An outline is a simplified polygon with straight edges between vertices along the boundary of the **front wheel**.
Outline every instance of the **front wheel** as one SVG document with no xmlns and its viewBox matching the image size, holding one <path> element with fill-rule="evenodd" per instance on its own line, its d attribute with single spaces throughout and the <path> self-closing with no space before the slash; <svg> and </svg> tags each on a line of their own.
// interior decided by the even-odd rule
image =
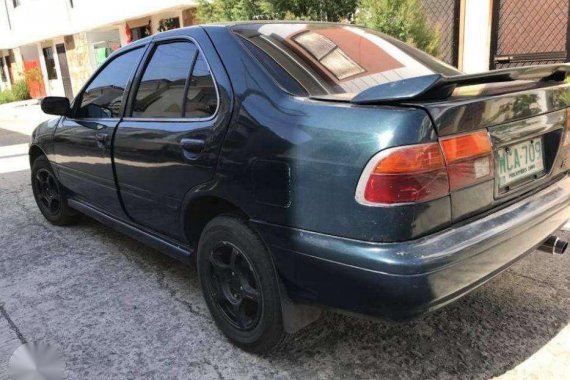
<svg viewBox="0 0 570 380">
<path fill-rule="evenodd" d="M 218 327 L 233 343 L 248 351 L 258 353 L 270 351 L 278 346 L 287 336 L 284 330 L 278 279 L 269 254 L 258 236 L 239 218 L 231 216 L 219 216 L 210 221 L 203 231 L 198 248 L 198 271 L 205 300 Z"/>
<path fill-rule="evenodd" d="M 62 186 L 56 178 L 48 159 L 44 156 L 40 156 L 32 163 L 31 178 L 32 188 L 35 200 L 41 212 L 48 221 L 55 225 L 66 225 L 73 222 L 75 214 L 67 205 L 67 200 L 64 194 Z"/>
</svg>

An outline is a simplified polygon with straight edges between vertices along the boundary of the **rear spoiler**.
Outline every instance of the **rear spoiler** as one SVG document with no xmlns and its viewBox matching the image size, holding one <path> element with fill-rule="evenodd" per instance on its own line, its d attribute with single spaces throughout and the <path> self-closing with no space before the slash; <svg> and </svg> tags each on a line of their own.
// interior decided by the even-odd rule
<svg viewBox="0 0 570 380">
<path fill-rule="evenodd" d="M 405 101 L 412 101 L 427 100 L 431 101 L 448 99 L 457 87 L 490 83 L 515 81 L 520 80 L 551 81 L 564 81 L 570 70 L 570 64 L 554 64 L 548 65 L 503 69 L 483 73 L 452 76 L 447 77 L 440 74 L 433 74 L 401 80 L 375 86 L 361 92 L 351 99 L 352 104 L 382 104 L 399 103 Z"/>
</svg>

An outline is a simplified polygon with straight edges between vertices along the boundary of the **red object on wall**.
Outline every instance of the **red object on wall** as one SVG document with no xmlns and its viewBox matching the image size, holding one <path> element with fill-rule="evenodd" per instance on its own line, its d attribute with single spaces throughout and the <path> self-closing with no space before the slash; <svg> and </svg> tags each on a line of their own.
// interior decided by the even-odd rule
<svg viewBox="0 0 570 380">
<path fill-rule="evenodd" d="M 39 61 L 37 60 L 32 60 L 28 61 L 24 61 L 24 71 L 27 75 L 26 82 L 30 96 L 35 99 L 45 97 L 46 93 L 42 77 Z M 28 74 L 32 71 L 39 72 L 39 80 L 34 78 L 35 75 Z M 30 76 L 33 78 L 29 78 Z"/>
<path fill-rule="evenodd" d="M 132 41 L 132 33 L 130 28 L 127 23 L 125 23 L 125 27 L 126 41 L 127 43 L 131 43 Z"/>
</svg>

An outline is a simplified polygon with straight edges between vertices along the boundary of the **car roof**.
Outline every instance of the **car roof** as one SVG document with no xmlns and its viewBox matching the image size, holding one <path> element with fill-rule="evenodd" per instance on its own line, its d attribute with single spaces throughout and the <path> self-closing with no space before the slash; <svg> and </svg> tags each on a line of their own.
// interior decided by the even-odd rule
<svg viewBox="0 0 570 380">
<path fill-rule="evenodd" d="M 313 21 L 291 20 L 250 20 L 246 21 L 231 21 L 210 23 L 197 25 L 195 26 L 200 26 L 204 27 L 211 26 L 223 26 L 230 27 L 240 25 L 248 25 L 281 24 L 301 24 L 330 25 L 344 26 L 349 25 L 355 26 L 357 25 L 350 24 L 330 22 L 320 21 Z"/>
</svg>

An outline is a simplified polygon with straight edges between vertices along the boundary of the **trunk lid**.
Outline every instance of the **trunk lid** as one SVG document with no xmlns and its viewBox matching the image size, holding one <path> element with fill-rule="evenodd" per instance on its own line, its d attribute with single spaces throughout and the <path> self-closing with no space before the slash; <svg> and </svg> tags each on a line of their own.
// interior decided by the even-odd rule
<svg viewBox="0 0 570 380">
<path fill-rule="evenodd" d="M 570 70 L 570 64 L 561 64 L 498 70 L 478 74 L 447 76 L 435 74 L 409 78 L 368 88 L 351 99 L 351 103 L 369 105 L 394 104 L 422 108 L 429 113 L 439 138 L 487 130 L 492 144 L 494 178 L 472 186 L 451 191 L 452 221 L 457 221 L 499 206 L 544 187 L 568 174 L 570 155 L 570 135 L 567 143 L 568 108 L 570 104 L 570 85 L 564 82 Z"/>
<path fill-rule="evenodd" d="M 517 82 L 470 86 L 456 89 L 447 100 L 434 102 L 424 101 L 405 103 L 413 106 L 423 108 L 430 114 L 439 137 L 475 132 L 486 129 L 492 142 L 494 162 L 494 180 L 475 185 L 451 193 L 452 219 L 457 221 L 503 204 L 542 188 L 566 175 L 570 167 L 570 146 L 563 144 L 569 132 L 567 128 L 568 108 L 570 104 L 570 84 L 555 82 L 537 82 L 517 81 Z"/>
</svg>

